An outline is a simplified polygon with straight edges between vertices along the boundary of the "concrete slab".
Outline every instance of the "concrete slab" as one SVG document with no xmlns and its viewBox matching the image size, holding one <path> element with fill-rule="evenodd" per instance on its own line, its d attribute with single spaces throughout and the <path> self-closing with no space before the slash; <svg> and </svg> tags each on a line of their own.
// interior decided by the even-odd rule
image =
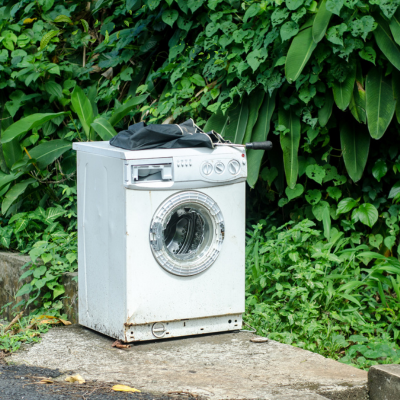
<svg viewBox="0 0 400 400">
<path fill-rule="evenodd" d="M 151 392 L 169 392 L 184 391 L 214 399 L 261 399 L 276 400 L 291 399 L 302 400 L 343 399 L 362 400 L 367 399 L 367 372 L 337 362 L 307 351 L 273 341 L 262 343 L 254 343 L 249 340 L 255 336 L 244 332 L 217 334 L 142 343 L 136 344 L 127 350 L 112 348 L 113 339 L 107 337 L 77 325 L 67 327 L 53 328 L 45 335 L 40 343 L 26 348 L 10 357 L 12 362 L 76 372 L 82 375 L 85 379 L 112 382 L 118 381 Z"/>
<path fill-rule="evenodd" d="M 368 383 L 370 394 L 370 400 L 396 400 L 400 399 L 400 365 L 394 364 L 389 364 L 387 365 L 377 365 L 371 367 L 368 373 Z"/>
</svg>

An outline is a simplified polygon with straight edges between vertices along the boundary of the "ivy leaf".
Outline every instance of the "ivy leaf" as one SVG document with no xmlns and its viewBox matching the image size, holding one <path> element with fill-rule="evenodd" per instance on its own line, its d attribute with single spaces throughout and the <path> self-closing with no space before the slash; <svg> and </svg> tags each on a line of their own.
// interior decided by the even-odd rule
<svg viewBox="0 0 400 400">
<path fill-rule="evenodd" d="M 294 36 L 299 32 L 299 28 L 298 24 L 293 21 L 288 21 L 281 26 L 280 34 L 283 42 L 289 39 Z"/>
<path fill-rule="evenodd" d="M 394 245 L 396 241 L 396 237 L 394 236 L 389 236 L 384 239 L 384 244 L 390 251 Z"/>
<path fill-rule="evenodd" d="M 333 13 L 339 16 L 340 14 L 340 12 L 343 6 L 343 0 L 327 0 L 326 5 L 326 9 L 332 13 Z"/>
<path fill-rule="evenodd" d="M 395 183 L 395 184 L 391 189 L 388 196 L 389 199 L 396 197 L 400 192 L 400 181 L 399 181 Z"/>
<path fill-rule="evenodd" d="M 271 21 L 273 26 L 279 25 L 284 22 L 284 21 L 289 15 L 289 11 L 285 8 L 279 9 L 281 8 L 277 8 L 272 14 L 271 17 Z"/>
<path fill-rule="evenodd" d="M 148 0 L 148 2 L 147 3 L 150 9 L 151 10 L 152 10 L 156 9 L 159 5 L 161 1 L 162 0 Z"/>
<path fill-rule="evenodd" d="M 312 207 L 312 212 L 317 220 L 320 221 L 324 220 L 323 219 L 325 209 L 327 209 L 329 213 L 330 206 L 328 202 L 324 201 L 320 201 L 320 202 Z"/>
<path fill-rule="evenodd" d="M 340 200 L 338 199 L 342 196 L 342 192 L 339 188 L 332 186 L 334 187 L 329 187 L 327 188 L 327 192 L 329 195 L 331 197 L 337 201 Z"/>
<path fill-rule="evenodd" d="M 335 44 L 343 46 L 343 34 L 347 29 L 347 25 L 343 23 L 342 24 L 334 26 L 328 29 L 327 34 L 327 39 L 331 42 Z"/>
<path fill-rule="evenodd" d="M 211 37 L 217 32 L 220 27 L 220 24 L 216 22 L 210 22 L 206 27 L 205 32 L 207 37 Z"/>
<path fill-rule="evenodd" d="M 188 0 L 187 3 L 189 8 L 192 12 L 193 13 L 203 5 L 204 0 Z"/>
<path fill-rule="evenodd" d="M 380 0 L 380 1 L 376 3 L 380 5 L 379 6 L 382 11 L 386 17 L 390 20 L 396 11 L 399 5 L 399 2 L 396 0 L 395 1 L 391 0 Z"/>
<path fill-rule="evenodd" d="M 285 192 L 289 200 L 289 201 L 300 196 L 304 191 L 304 186 L 301 184 L 297 184 L 293 187 L 295 188 L 286 187 Z"/>
<path fill-rule="evenodd" d="M 178 19 L 178 20 L 177 24 L 180 29 L 187 31 L 189 31 L 193 23 L 193 21 L 191 21 L 180 16 Z"/>
<path fill-rule="evenodd" d="M 381 178 L 385 176 L 388 170 L 387 166 L 384 160 L 380 159 L 381 160 L 376 161 L 372 169 L 372 173 L 375 178 L 379 183 L 381 179 Z"/>
<path fill-rule="evenodd" d="M 306 195 L 305 196 L 306 199 L 308 203 L 312 205 L 316 205 L 321 199 L 322 195 L 320 190 L 316 189 L 312 190 L 308 190 Z"/>
<path fill-rule="evenodd" d="M 65 289 L 63 285 L 55 285 L 53 288 L 53 299 L 54 299 L 61 295 L 65 292 Z"/>
<path fill-rule="evenodd" d="M 169 10 L 165 10 L 162 15 L 162 18 L 163 22 L 164 22 L 172 27 L 174 23 L 178 18 L 179 14 L 177 10 L 172 9 Z"/>
<path fill-rule="evenodd" d="M 194 74 L 189 78 L 191 82 L 198 86 L 204 87 L 205 86 L 205 82 L 202 76 L 198 74 Z"/>
<path fill-rule="evenodd" d="M 339 202 L 337 209 L 337 215 L 349 212 L 351 210 L 355 207 L 357 206 L 358 202 L 352 198 L 345 198 Z"/>
<path fill-rule="evenodd" d="M 268 53 L 267 49 L 263 48 L 251 52 L 247 55 L 246 60 L 250 66 L 253 70 L 253 72 L 256 71 L 260 64 L 265 61 L 268 55 Z"/>
<path fill-rule="evenodd" d="M 375 22 L 374 18 L 371 16 L 365 16 L 357 20 L 357 19 L 350 22 L 349 27 L 351 30 L 354 37 L 360 36 L 365 40 L 369 32 L 373 31 L 376 27 L 377 25 Z"/>
<path fill-rule="evenodd" d="M 32 290 L 32 285 L 30 283 L 26 283 L 28 284 L 23 285 L 16 294 L 15 297 L 19 297 L 27 294 L 31 292 Z"/>
<path fill-rule="evenodd" d="M 265 167 L 262 171 L 260 175 L 263 180 L 268 182 L 269 187 L 270 186 L 278 175 L 278 170 L 274 167 L 270 167 L 272 168 Z"/>
<path fill-rule="evenodd" d="M 371 234 L 369 237 L 369 243 L 370 245 L 379 249 L 379 248 L 383 241 L 383 236 L 380 234 L 375 235 Z"/>
<path fill-rule="evenodd" d="M 371 47 L 370 46 L 366 46 L 364 49 L 359 52 L 359 56 L 363 59 L 368 61 L 374 64 L 375 65 L 376 54 L 375 50 Z"/>
<path fill-rule="evenodd" d="M 246 11 L 244 16 L 243 18 L 243 22 L 246 23 L 247 23 L 248 20 L 256 15 L 257 15 L 260 10 L 260 4 L 258 3 L 253 3 Z"/>
<path fill-rule="evenodd" d="M 41 266 L 33 270 L 33 276 L 37 279 L 44 275 L 47 270 L 46 266 L 44 265 Z M 42 257 L 43 259 L 43 254 Z"/>
<path fill-rule="evenodd" d="M 289 10 L 295 10 L 301 6 L 304 2 L 304 0 L 286 0 L 286 5 Z"/>
<path fill-rule="evenodd" d="M 186 15 L 188 11 L 188 7 L 187 0 L 176 0 L 181 10 L 182 10 Z"/>
<path fill-rule="evenodd" d="M 371 228 L 376 222 L 378 218 L 378 211 L 375 206 L 369 203 L 365 203 L 361 205 L 355 210 L 356 212 L 356 217 L 364 224 L 370 227 Z"/>
<path fill-rule="evenodd" d="M 307 166 L 306 170 L 306 174 L 309 178 L 314 180 L 315 181 L 320 184 L 322 184 L 323 178 L 325 177 L 326 173 L 326 172 L 323 167 L 320 166 L 316 164 L 311 165 Z"/>
</svg>

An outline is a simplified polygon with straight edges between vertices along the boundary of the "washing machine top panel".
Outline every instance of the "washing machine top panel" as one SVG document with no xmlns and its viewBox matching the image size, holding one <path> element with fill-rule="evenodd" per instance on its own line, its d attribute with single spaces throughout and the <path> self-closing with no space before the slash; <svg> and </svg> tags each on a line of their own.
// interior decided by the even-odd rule
<svg viewBox="0 0 400 400">
<path fill-rule="evenodd" d="M 245 151 L 241 148 L 226 146 L 219 146 L 213 149 L 203 148 L 163 149 L 157 149 L 137 151 L 129 151 L 112 146 L 107 142 L 88 142 L 84 143 L 74 143 L 72 147 L 76 150 L 101 156 L 118 158 L 122 160 L 124 165 L 123 184 L 127 189 L 148 190 L 192 189 L 231 184 L 245 181 L 247 176 L 247 163 Z"/>
<path fill-rule="evenodd" d="M 109 145 L 109 141 L 100 141 L 98 142 L 77 142 L 73 143 L 73 149 L 79 151 L 101 155 L 109 157 L 118 158 L 125 160 L 137 160 L 153 158 L 164 158 L 185 156 L 188 157 L 193 156 L 225 154 L 232 154 L 237 155 L 243 152 L 241 148 L 235 148 L 227 146 L 217 146 L 213 149 L 205 148 L 190 148 L 168 149 L 159 149 L 137 150 L 134 151 L 128 150 Z"/>
</svg>

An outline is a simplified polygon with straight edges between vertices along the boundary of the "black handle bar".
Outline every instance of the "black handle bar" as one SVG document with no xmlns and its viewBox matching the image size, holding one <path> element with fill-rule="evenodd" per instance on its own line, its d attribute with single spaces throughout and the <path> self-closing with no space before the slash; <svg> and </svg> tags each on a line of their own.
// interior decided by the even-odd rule
<svg viewBox="0 0 400 400">
<path fill-rule="evenodd" d="M 245 145 L 246 149 L 261 150 L 271 150 L 273 147 L 273 145 L 271 141 L 266 141 L 262 142 L 258 142 L 248 143 Z"/>
</svg>

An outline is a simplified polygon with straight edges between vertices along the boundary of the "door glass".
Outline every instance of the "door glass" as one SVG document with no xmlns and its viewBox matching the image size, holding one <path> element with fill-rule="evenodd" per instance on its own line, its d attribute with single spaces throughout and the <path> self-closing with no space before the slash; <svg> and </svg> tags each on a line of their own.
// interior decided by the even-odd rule
<svg viewBox="0 0 400 400">
<path fill-rule="evenodd" d="M 208 211 L 199 205 L 189 203 L 172 210 L 166 220 L 163 232 L 163 242 L 170 256 L 176 260 L 194 260 L 204 252 L 208 250 L 212 240 L 212 229 L 211 231 L 212 222 L 210 219 Z"/>
</svg>

